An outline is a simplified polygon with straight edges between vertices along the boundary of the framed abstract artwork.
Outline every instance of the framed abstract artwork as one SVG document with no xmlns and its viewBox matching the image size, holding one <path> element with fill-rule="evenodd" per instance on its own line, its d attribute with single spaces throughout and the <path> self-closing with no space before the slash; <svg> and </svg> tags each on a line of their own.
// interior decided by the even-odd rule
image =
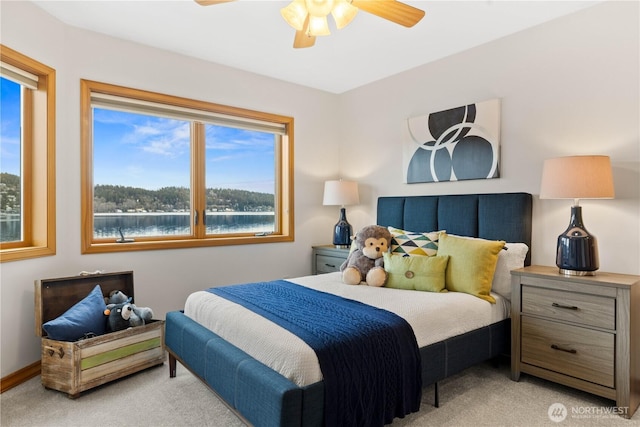
<svg viewBox="0 0 640 427">
<path fill-rule="evenodd" d="M 501 107 L 500 98 L 486 101 L 432 113 L 407 120 L 407 130 L 403 147 L 403 170 L 405 183 L 418 183 L 499 178 L 500 118 Z"/>
</svg>

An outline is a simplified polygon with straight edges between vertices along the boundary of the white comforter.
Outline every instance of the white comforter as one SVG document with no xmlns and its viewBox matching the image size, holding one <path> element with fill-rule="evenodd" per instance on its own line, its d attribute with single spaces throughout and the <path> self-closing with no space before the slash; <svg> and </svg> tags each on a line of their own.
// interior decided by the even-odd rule
<svg viewBox="0 0 640 427">
<path fill-rule="evenodd" d="M 414 330 L 419 348 L 499 321 L 509 316 L 509 301 L 492 292 L 498 303 L 493 304 L 468 294 L 452 292 L 444 293 L 435 293 L 364 286 L 350 286 L 342 283 L 340 272 L 286 280 L 291 282 L 358 301 L 396 313 L 407 321 Z M 185 314 L 264 364 L 270 367 L 299 386 L 304 386 L 323 380 L 315 352 L 297 336 L 255 313 L 237 304 L 205 291 L 199 291 L 190 295 L 185 304 Z"/>
</svg>

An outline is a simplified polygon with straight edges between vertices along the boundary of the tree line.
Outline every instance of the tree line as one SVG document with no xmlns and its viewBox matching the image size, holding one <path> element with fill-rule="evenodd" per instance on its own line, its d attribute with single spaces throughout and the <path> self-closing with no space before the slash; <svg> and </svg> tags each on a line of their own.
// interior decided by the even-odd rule
<svg viewBox="0 0 640 427">
<path fill-rule="evenodd" d="M 159 212 L 181 212 L 190 210 L 190 189 L 183 187 L 164 187 L 157 190 L 150 190 L 141 188 L 115 185 L 95 185 L 94 190 L 94 212 L 127 212 L 136 211 Z M 267 212 L 274 212 L 274 195 L 272 194 L 233 189 L 214 188 L 206 190 L 206 211 Z"/>
<path fill-rule="evenodd" d="M 4 172 L 0 174 L 0 212 L 9 212 L 14 211 L 18 212 L 20 208 L 21 196 L 21 191 L 20 178 L 16 175 Z"/>
<path fill-rule="evenodd" d="M 135 187 L 115 185 L 95 185 L 94 190 L 94 212 L 99 213 L 134 212 L 178 212 L 190 210 L 190 192 L 189 188 L 171 186 L 153 190 Z M 206 190 L 206 211 L 273 212 L 275 198 L 273 194 L 234 189 L 212 188 Z M 9 173 L 0 173 L 0 208 L 2 212 L 18 211 L 20 207 L 20 177 Z"/>
</svg>

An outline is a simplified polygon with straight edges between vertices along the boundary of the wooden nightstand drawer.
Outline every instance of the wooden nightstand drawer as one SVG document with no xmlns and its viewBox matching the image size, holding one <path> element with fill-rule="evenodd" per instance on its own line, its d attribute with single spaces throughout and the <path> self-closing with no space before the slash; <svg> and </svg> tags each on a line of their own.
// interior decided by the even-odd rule
<svg viewBox="0 0 640 427">
<path fill-rule="evenodd" d="M 335 272 L 339 271 L 340 267 L 348 257 L 349 253 L 349 248 L 337 248 L 333 245 L 320 245 L 318 246 L 313 246 L 312 261 L 312 274 L 321 274 Z"/>
<path fill-rule="evenodd" d="M 511 304 L 512 336 L 511 349 L 512 379 L 517 381 L 523 372 L 614 400 L 617 406 L 629 409 L 623 416 L 631 418 L 640 404 L 640 276 L 600 272 L 593 276 L 570 276 L 559 274 L 558 267 L 546 266 L 530 266 L 512 270 L 512 299 Z"/>
<path fill-rule="evenodd" d="M 593 295 L 522 285 L 522 312 L 592 326 L 615 330 L 615 299 L 598 295 Z"/>
<path fill-rule="evenodd" d="M 329 273 L 339 271 L 341 265 L 344 261 L 344 259 L 339 257 L 335 257 L 323 255 L 316 255 L 316 268 L 317 274 Z"/>
<path fill-rule="evenodd" d="M 522 328 L 522 341 L 521 358 L 522 362 L 609 387 L 614 387 L 614 334 L 551 321 L 523 316 L 521 320 Z"/>
</svg>

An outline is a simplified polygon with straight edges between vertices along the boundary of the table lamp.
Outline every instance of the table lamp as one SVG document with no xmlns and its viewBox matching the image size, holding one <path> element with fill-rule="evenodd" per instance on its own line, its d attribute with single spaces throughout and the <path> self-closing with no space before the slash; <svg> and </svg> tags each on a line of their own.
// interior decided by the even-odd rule
<svg viewBox="0 0 640 427">
<path fill-rule="evenodd" d="M 574 204 L 571 208 L 571 218 L 568 228 L 558 236 L 557 245 L 556 264 L 559 268 L 561 274 L 582 276 L 595 275 L 595 271 L 599 268 L 599 257 L 596 237 L 587 231 L 582 221 L 582 210 L 579 204 L 579 199 L 610 199 L 614 197 L 614 187 L 609 156 L 587 155 L 589 156 L 573 156 L 548 159 L 544 161 L 540 194 L 540 199 L 574 199 Z"/>
<path fill-rule="evenodd" d="M 333 244 L 338 248 L 349 248 L 351 242 L 352 228 L 346 218 L 346 211 L 344 206 L 351 205 L 359 203 L 359 199 L 357 181 L 330 180 L 325 182 L 324 190 L 323 205 L 341 205 L 339 221 L 334 227 Z"/>
</svg>

